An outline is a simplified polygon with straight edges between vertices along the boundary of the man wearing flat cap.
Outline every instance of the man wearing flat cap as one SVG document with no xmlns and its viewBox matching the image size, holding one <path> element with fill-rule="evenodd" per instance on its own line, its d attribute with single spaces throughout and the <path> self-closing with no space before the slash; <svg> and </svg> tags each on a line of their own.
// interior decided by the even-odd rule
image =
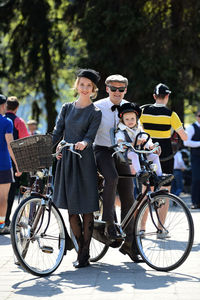
<svg viewBox="0 0 200 300">
<path fill-rule="evenodd" d="M 102 118 L 95 140 L 95 145 L 94 149 L 96 158 L 97 166 L 100 172 L 103 176 L 105 180 L 103 195 L 103 220 L 106 221 L 105 230 L 105 234 L 110 240 L 117 241 L 122 240 L 122 236 L 117 231 L 114 224 L 115 214 L 115 202 L 116 192 L 118 191 L 121 203 L 121 218 L 123 219 L 132 205 L 134 200 L 133 195 L 133 182 L 131 178 L 119 178 L 118 174 L 131 174 L 129 165 L 122 163 L 114 157 L 112 157 L 114 150 L 109 148 L 111 145 L 110 131 L 112 128 L 116 128 L 119 121 L 118 114 L 118 107 L 129 101 L 123 99 L 127 91 L 128 79 L 120 74 L 108 76 L 105 82 L 106 86 L 106 92 L 110 95 L 106 98 L 95 102 L 96 106 L 102 110 Z M 119 251 L 124 254 L 128 254 L 133 261 L 139 262 L 138 256 L 134 246 L 135 244 L 133 240 L 133 221 L 131 221 L 125 230 L 126 236 L 125 241 Z"/>
</svg>

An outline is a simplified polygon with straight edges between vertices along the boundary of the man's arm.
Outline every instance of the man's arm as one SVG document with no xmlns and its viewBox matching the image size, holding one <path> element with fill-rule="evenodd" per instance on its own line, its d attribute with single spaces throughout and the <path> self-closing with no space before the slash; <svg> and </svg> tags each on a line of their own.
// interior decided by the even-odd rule
<svg viewBox="0 0 200 300">
<path fill-rule="evenodd" d="M 19 171 L 18 167 L 14 154 L 10 145 L 10 142 L 14 141 L 13 140 L 13 134 L 11 133 L 7 133 L 6 132 L 5 137 L 6 140 L 9 153 L 12 159 L 15 164 L 16 168 L 16 173 L 14 174 L 18 177 L 19 175 L 20 177 L 22 173 L 20 172 Z"/>
<path fill-rule="evenodd" d="M 179 135 L 180 137 L 183 141 L 187 141 L 188 137 L 188 136 L 186 132 L 183 128 L 180 128 L 180 129 L 176 131 Z"/>
<path fill-rule="evenodd" d="M 186 130 L 187 134 L 188 134 L 188 138 L 187 141 L 184 141 L 184 146 L 194 148 L 200 147 L 200 141 L 192 141 L 192 138 L 194 134 L 195 133 L 194 128 L 191 124 Z"/>
</svg>

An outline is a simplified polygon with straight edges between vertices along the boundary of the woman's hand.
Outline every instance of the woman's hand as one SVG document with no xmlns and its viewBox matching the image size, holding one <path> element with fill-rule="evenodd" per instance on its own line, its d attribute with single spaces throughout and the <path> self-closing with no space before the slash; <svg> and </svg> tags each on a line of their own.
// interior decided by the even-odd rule
<svg viewBox="0 0 200 300">
<path fill-rule="evenodd" d="M 87 142 L 83 141 L 79 142 L 78 141 L 75 145 L 75 150 L 80 150 L 80 151 L 84 150 L 87 146 Z"/>
<path fill-rule="evenodd" d="M 62 153 L 60 152 L 57 156 L 56 154 L 56 159 L 59 160 L 62 158 Z M 56 152 L 58 152 L 59 151 L 61 147 L 60 142 L 56 148 Z"/>
</svg>

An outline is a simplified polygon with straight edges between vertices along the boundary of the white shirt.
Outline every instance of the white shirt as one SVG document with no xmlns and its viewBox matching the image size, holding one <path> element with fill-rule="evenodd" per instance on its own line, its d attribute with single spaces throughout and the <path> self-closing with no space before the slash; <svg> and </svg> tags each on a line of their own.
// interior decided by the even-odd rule
<svg viewBox="0 0 200 300">
<path fill-rule="evenodd" d="M 200 141 L 195 141 L 191 140 L 193 136 L 195 133 L 194 127 L 192 124 L 190 125 L 186 128 L 186 130 L 188 137 L 187 141 L 184 141 L 184 145 L 188 147 L 195 148 L 200 147 Z M 196 121 L 195 124 L 199 127 L 200 127 L 200 123 Z"/>
<path fill-rule="evenodd" d="M 186 169 L 186 167 L 184 161 L 182 157 L 182 155 L 180 151 L 179 151 L 175 154 L 174 159 L 174 169 Z"/>
<path fill-rule="evenodd" d="M 125 135 L 123 131 L 124 129 L 127 132 L 132 142 L 135 142 L 135 139 L 138 133 L 143 132 L 145 132 L 144 131 L 140 125 L 139 125 L 134 128 L 130 128 L 126 126 L 126 125 L 121 122 L 119 122 L 118 127 L 119 130 L 117 131 L 115 136 L 116 138 L 116 144 L 118 140 L 121 140 L 126 141 Z M 148 142 L 145 146 L 147 148 L 148 148 L 154 144 L 150 138 Z M 146 135 L 142 136 L 142 135 L 138 138 L 145 138 L 147 137 Z"/>
<path fill-rule="evenodd" d="M 95 142 L 94 140 L 95 145 L 110 147 L 111 146 L 110 129 L 114 127 L 115 129 L 119 121 L 118 114 L 118 110 L 112 111 L 111 108 L 114 104 L 111 102 L 109 97 L 96 101 L 95 104 L 101 111 L 102 113 L 102 117 L 101 122 L 96 135 Z M 121 105 L 129 101 L 127 101 L 123 99 L 120 104 Z"/>
</svg>

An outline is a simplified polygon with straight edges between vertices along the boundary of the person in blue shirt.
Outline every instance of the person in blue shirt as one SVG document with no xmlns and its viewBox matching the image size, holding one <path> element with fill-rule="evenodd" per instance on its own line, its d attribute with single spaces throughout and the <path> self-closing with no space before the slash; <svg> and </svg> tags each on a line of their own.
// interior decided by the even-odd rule
<svg viewBox="0 0 200 300">
<path fill-rule="evenodd" d="M 6 103 L 7 99 L 4 95 L 0 94 L 0 234 L 6 234 L 10 232 L 5 226 L 5 218 L 7 207 L 7 202 L 8 194 L 10 187 L 11 183 L 14 182 L 14 178 L 12 168 L 11 157 L 16 167 L 16 176 L 20 176 L 22 174 L 19 171 L 10 143 L 13 139 L 13 121 L 8 118 L 4 116 L 6 111 Z"/>
</svg>

